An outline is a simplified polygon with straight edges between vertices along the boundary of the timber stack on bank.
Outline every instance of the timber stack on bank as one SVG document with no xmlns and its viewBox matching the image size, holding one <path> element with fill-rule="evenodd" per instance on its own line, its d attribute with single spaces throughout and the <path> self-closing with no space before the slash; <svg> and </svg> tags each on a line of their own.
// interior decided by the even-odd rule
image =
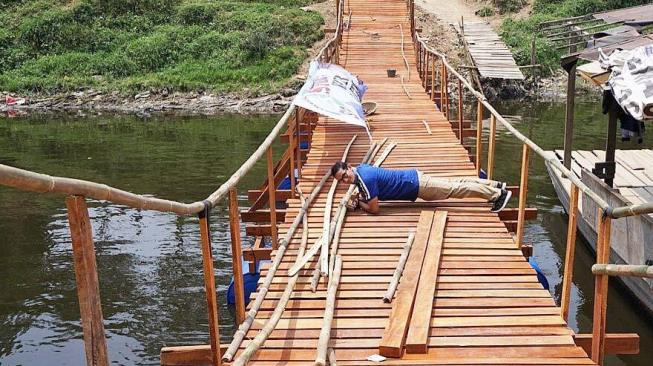
<svg viewBox="0 0 653 366">
<path fill-rule="evenodd" d="M 637 353 L 639 345 L 637 334 L 605 334 L 608 276 L 617 273 L 647 275 L 649 271 L 597 267 L 593 334 L 575 334 L 567 325 L 576 225 L 571 216 L 562 301 L 559 308 L 524 257 L 531 251 L 523 241 L 525 221 L 536 214 L 526 203 L 529 157 L 545 157 L 545 152 L 511 125 L 451 67 L 444 56 L 427 47 L 414 27 L 414 1 L 390 1 L 349 0 L 339 2 L 337 32 L 317 57 L 321 61 L 341 64 L 368 84 L 367 100 L 378 102 L 377 113 L 368 118 L 372 139 L 361 129 L 291 106 L 258 149 L 222 186 L 204 200 L 188 204 L 133 194 L 100 184 L 38 174 L 0 165 L 0 184 L 27 190 L 73 195 L 68 200 L 86 354 L 89 365 L 108 365 L 90 224 L 83 197 L 92 197 L 135 207 L 199 216 L 210 343 L 196 346 L 165 347 L 161 351 L 161 365 L 271 365 L 330 364 L 351 365 L 374 364 L 366 359 L 375 353 L 388 357 L 384 365 L 475 365 L 601 365 L 606 353 Z M 368 162 L 388 168 L 416 167 L 427 174 L 442 177 L 478 176 L 482 165 L 492 178 L 494 165 L 495 136 L 498 122 L 523 143 L 520 183 L 512 187 L 519 207 L 492 214 L 488 203 L 477 199 L 449 200 L 437 202 L 383 202 L 379 216 L 344 209 L 352 188 L 333 184 L 328 170 L 334 161 L 343 158 L 352 163 Z M 209 222 L 211 209 L 228 198 L 229 204 L 238 329 L 229 345 L 221 345 Z M 600 208 L 597 264 L 608 264 L 611 220 L 653 210 L 653 206 L 611 207 L 575 177 L 558 160 L 548 160 L 552 169 L 557 169 Z M 244 304 L 241 270 L 239 217 L 248 222 L 246 232 L 257 237 L 258 246 L 244 254 L 254 261 L 269 257 L 272 261 L 263 265 L 259 286 L 249 305 Z M 267 183 L 249 193 L 254 208 L 239 214 L 237 206 L 237 184 L 255 163 L 265 157 L 268 170 Z M 483 142 L 482 122 L 486 115 L 490 118 L 486 161 L 481 161 Z M 271 144 L 278 137 L 289 145 L 275 164 Z M 310 285 L 315 267 L 329 276 L 321 276 L 313 293 Z M 276 188 L 287 174 L 292 188 L 283 192 Z M 329 243 L 326 270 L 318 252 Z M 472 105 L 475 113 L 466 120 L 464 104 Z M 397 69 L 398 77 L 388 78 L 387 69 Z M 453 82 L 459 88 L 456 96 L 448 91 Z M 391 291 L 393 279 L 399 278 L 397 289 Z M 283 209 L 277 207 L 277 201 L 285 201 Z M 464 99 L 463 86 L 471 97 Z M 297 168 L 298 182 L 292 173 Z M 390 303 L 382 298 L 389 293 Z"/>
</svg>

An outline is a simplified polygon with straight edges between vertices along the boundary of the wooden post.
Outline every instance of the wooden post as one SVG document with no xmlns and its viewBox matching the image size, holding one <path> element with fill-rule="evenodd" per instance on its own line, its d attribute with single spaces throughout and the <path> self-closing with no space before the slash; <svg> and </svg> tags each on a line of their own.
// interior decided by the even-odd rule
<svg viewBox="0 0 653 366">
<path fill-rule="evenodd" d="M 521 173 L 519 197 L 518 218 L 516 235 L 517 243 L 517 247 L 521 248 L 523 244 L 524 229 L 525 219 L 525 212 L 527 197 L 528 176 L 529 176 L 528 170 L 529 168 L 529 152 L 530 150 L 527 144 L 523 144 L 522 155 Z"/>
<path fill-rule="evenodd" d="M 595 276 L 595 288 L 593 318 L 592 339 L 592 348 L 591 357 L 594 362 L 599 365 L 603 365 L 604 355 L 606 324 L 607 298 L 608 292 L 608 280 L 609 276 L 605 274 Z M 598 215 L 599 224 L 598 222 L 597 253 L 597 264 L 605 264 L 609 262 L 610 252 L 611 219 L 604 215 L 603 211 L 599 210 Z"/>
<path fill-rule="evenodd" d="M 445 69 L 446 67 L 444 63 L 444 59 L 443 58 L 441 63 L 440 84 L 440 108 L 441 112 L 443 112 L 446 118 L 448 112 L 446 109 L 444 96 L 445 94 Z"/>
<path fill-rule="evenodd" d="M 478 177 L 480 175 L 481 165 L 482 138 L 483 120 L 483 114 L 484 110 L 482 102 L 478 99 L 477 106 L 477 118 L 476 129 L 477 127 L 476 136 L 476 152 L 475 150 L 476 156 L 476 171 Z"/>
<path fill-rule="evenodd" d="M 238 207 L 237 189 L 233 186 L 229 191 L 229 214 L 231 241 L 232 261 L 235 293 L 236 325 L 239 325 L 244 320 L 245 314 L 244 289 L 242 263 L 242 254 L 240 230 L 240 223 Z"/>
<path fill-rule="evenodd" d="M 563 164 L 567 169 L 571 169 L 571 160 L 572 150 L 573 132 L 575 99 L 576 83 L 575 85 L 576 77 L 576 70 L 577 62 L 574 63 L 568 73 L 567 85 L 566 106 L 564 138 L 564 143 L 563 147 L 564 151 L 563 156 Z"/>
<path fill-rule="evenodd" d="M 495 143 L 496 133 L 496 118 L 492 113 L 490 120 L 490 130 L 488 146 L 488 152 L 487 175 L 487 179 L 492 179 L 493 175 L 494 165 Z"/>
<path fill-rule="evenodd" d="M 288 152 L 289 150 L 289 174 L 291 189 L 290 187 L 291 193 L 291 197 L 294 198 L 296 193 L 295 187 L 296 183 L 294 171 L 295 171 L 295 136 L 296 134 L 294 130 L 290 128 L 292 124 L 288 124 L 288 129 L 287 129 L 289 137 Z M 297 113 L 297 111 L 294 112 Z"/>
<path fill-rule="evenodd" d="M 448 71 L 446 67 L 446 65 L 444 70 L 445 76 L 444 78 L 445 82 L 445 87 L 444 85 L 445 90 L 446 110 L 447 110 L 446 117 L 447 115 L 447 120 L 450 120 L 451 116 L 450 109 L 451 111 L 451 106 L 450 99 L 448 93 Z"/>
<path fill-rule="evenodd" d="M 431 95 L 431 100 L 434 101 L 435 99 L 435 71 L 436 67 L 435 60 L 436 60 L 435 56 L 433 56 L 431 62 L 431 91 L 430 89 Z"/>
<path fill-rule="evenodd" d="M 463 97 L 462 84 L 461 79 L 458 79 L 458 116 L 459 124 L 458 128 L 459 132 L 459 137 L 461 144 L 462 145 L 464 141 L 464 137 L 463 134 L 464 130 L 463 125 L 464 120 L 463 111 Z"/>
<path fill-rule="evenodd" d="M 268 180 L 269 198 L 270 220 L 272 247 L 275 251 L 278 246 L 277 230 L 276 219 L 276 199 L 275 195 L 276 189 L 274 181 L 272 147 L 270 146 L 267 150 L 267 168 Z"/>
<path fill-rule="evenodd" d="M 296 161 L 298 176 L 301 180 L 302 157 L 301 146 L 301 120 L 300 116 L 301 108 L 297 107 L 295 116 L 296 134 Z"/>
<path fill-rule="evenodd" d="M 221 366 L 219 326 L 217 296 L 215 284 L 215 277 L 213 259 L 210 236 L 210 231 L 208 219 L 209 213 L 209 207 L 205 205 L 205 209 L 198 214 L 199 218 L 200 233 L 201 239 L 201 247 L 203 263 L 203 267 L 205 290 L 207 302 L 209 331 L 210 337 L 210 343 L 212 354 L 212 365 L 217 366 Z"/>
<path fill-rule="evenodd" d="M 92 228 L 84 196 L 68 196 L 66 200 L 72 243 L 75 274 L 84 341 L 84 346 L 87 365 L 109 366 L 109 363 L 100 298 L 96 260 L 92 235 Z"/>
<path fill-rule="evenodd" d="M 571 183 L 570 199 L 568 212 L 569 216 L 567 238 L 562 291 L 560 308 L 561 306 L 561 317 L 566 321 L 568 321 L 569 306 L 570 298 L 570 293 L 573 275 L 577 224 L 578 202 L 579 189 L 575 184 Z"/>
</svg>

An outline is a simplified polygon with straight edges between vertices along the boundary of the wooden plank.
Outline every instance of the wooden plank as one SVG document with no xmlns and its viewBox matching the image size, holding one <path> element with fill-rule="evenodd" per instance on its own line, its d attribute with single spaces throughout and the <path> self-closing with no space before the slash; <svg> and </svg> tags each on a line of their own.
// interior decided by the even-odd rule
<svg viewBox="0 0 653 366">
<path fill-rule="evenodd" d="M 434 217 L 434 211 L 422 211 L 420 215 L 415 238 L 395 299 L 393 303 L 392 311 L 383 336 L 379 344 L 379 354 L 388 357 L 400 357 L 404 346 L 416 293 L 418 285 L 419 278 Z"/>
<path fill-rule="evenodd" d="M 434 216 L 425 257 L 420 275 L 416 296 L 408 331 L 405 347 L 408 353 L 426 353 L 428 344 L 428 333 L 430 325 L 431 313 L 429 310 L 433 307 L 433 302 L 435 290 L 438 279 L 438 274 L 442 249 L 444 231 L 447 219 L 447 212 L 437 211 Z"/>
</svg>

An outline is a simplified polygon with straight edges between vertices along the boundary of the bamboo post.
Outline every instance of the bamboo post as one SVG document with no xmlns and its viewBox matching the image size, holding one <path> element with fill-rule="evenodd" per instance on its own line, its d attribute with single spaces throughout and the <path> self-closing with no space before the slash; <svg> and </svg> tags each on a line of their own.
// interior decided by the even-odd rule
<svg viewBox="0 0 653 366">
<path fill-rule="evenodd" d="M 217 366 L 221 366 L 220 351 L 220 341 L 219 330 L 218 307 L 215 283 L 215 277 L 213 259 L 210 236 L 210 231 L 208 219 L 210 210 L 207 204 L 204 210 L 199 213 L 199 221 L 201 241 L 201 247 L 203 263 L 203 268 L 205 289 L 207 304 L 210 341 L 212 356 L 212 365 Z"/>
<path fill-rule="evenodd" d="M 458 116 L 459 124 L 458 128 L 459 132 L 459 137 L 461 144 L 463 144 L 464 138 L 463 134 L 464 128 L 463 124 L 464 120 L 463 111 L 463 94 L 462 83 L 460 79 L 458 79 Z"/>
<path fill-rule="evenodd" d="M 570 199 L 568 212 L 569 216 L 567 238 L 565 260 L 563 278 L 563 284 L 561 298 L 561 317 L 566 321 L 568 321 L 570 294 L 573 275 L 576 236 L 577 224 L 578 204 L 579 189 L 575 184 L 571 183 Z"/>
<path fill-rule="evenodd" d="M 317 290 L 317 287 L 319 283 L 320 278 L 320 274 L 321 272 L 318 266 L 317 265 L 313 272 L 310 285 L 311 290 L 314 294 Z"/>
<path fill-rule="evenodd" d="M 593 317 L 591 358 L 598 366 L 603 365 L 605 345 L 606 322 L 608 287 L 608 280 L 609 276 L 606 274 L 600 274 L 595 276 L 595 288 Z M 597 264 L 608 264 L 610 253 L 611 219 L 604 215 L 603 210 L 599 210 L 598 236 L 597 239 Z"/>
<path fill-rule="evenodd" d="M 223 355 L 222 360 L 231 362 L 247 332 L 250 328 L 258 311 L 266 296 L 271 283 L 280 265 L 287 246 L 311 204 L 330 176 L 330 172 L 327 172 L 313 190 L 308 198 L 302 205 L 297 215 L 290 226 L 284 237 L 280 240 L 280 244 L 264 280 L 259 289 L 256 298 L 250 307 L 250 309 L 247 313 L 245 319 L 238 328 L 234 335 L 233 340 Z"/>
<path fill-rule="evenodd" d="M 233 186 L 229 191 L 229 214 L 231 241 L 232 261 L 234 281 L 236 317 L 236 324 L 240 324 L 244 320 L 245 314 L 244 287 L 243 281 L 242 258 L 240 223 L 238 207 L 237 189 Z"/>
<path fill-rule="evenodd" d="M 497 126 L 496 121 L 496 117 L 492 113 L 490 120 L 490 131 L 488 145 L 488 151 L 487 174 L 487 179 L 491 180 L 493 176 L 495 152 L 496 127 Z"/>
<path fill-rule="evenodd" d="M 435 99 L 435 76 L 436 66 L 435 62 L 436 60 L 435 56 L 433 56 L 431 62 L 431 86 L 430 93 L 431 93 L 430 97 L 433 102 Z"/>
<path fill-rule="evenodd" d="M 337 366 L 337 361 L 335 353 L 336 352 L 332 349 L 334 348 L 328 348 L 328 356 L 329 366 Z"/>
<path fill-rule="evenodd" d="M 477 117 L 476 130 L 477 128 L 476 135 L 476 147 L 475 152 L 476 160 L 475 158 L 477 176 L 480 176 L 481 164 L 482 139 L 483 121 L 483 114 L 484 110 L 482 102 L 478 99 L 477 106 Z"/>
<path fill-rule="evenodd" d="M 415 232 L 411 232 L 403 248 L 403 250 L 394 273 L 387 290 L 383 297 L 383 301 L 386 303 L 390 303 L 392 300 L 402 274 L 415 237 Z"/>
<path fill-rule="evenodd" d="M 275 196 L 276 192 L 276 188 L 274 180 L 273 163 L 272 147 L 270 146 L 267 150 L 267 166 L 269 198 L 270 222 L 271 233 L 272 247 L 275 251 L 278 247 L 277 226 L 276 221 L 276 200 Z"/>
<path fill-rule="evenodd" d="M 523 144 L 520 185 L 519 197 L 518 218 L 516 236 L 517 247 L 521 248 L 523 244 L 524 229 L 525 221 L 525 212 L 527 197 L 527 191 L 529 172 L 528 173 L 529 165 L 529 155 L 530 149 L 527 144 Z"/>
<path fill-rule="evenodd" d="M 334 272 L 327 291 L 326 304 L 323 322 L 318 341 L 317 350 L 317 354 L 315 362 L 316 365 L 325 366 L 327 358 L 327 350 L 329 345 L 332 323 L 334 315 L 336 295 L 339 284 L 342 266 L 342 258 L 338 255 L 335 262 Z"/>
<path fill-rule="evenodd" d="M 96 260 L 92 232 L 92 228 L 84 196 L 67 196 L 66 200 L 73 252 L 75 274 L 84 342 L 84 346 L 87 365 L 108 366 L 109 364 L 100 298 Z"/>
</svg>

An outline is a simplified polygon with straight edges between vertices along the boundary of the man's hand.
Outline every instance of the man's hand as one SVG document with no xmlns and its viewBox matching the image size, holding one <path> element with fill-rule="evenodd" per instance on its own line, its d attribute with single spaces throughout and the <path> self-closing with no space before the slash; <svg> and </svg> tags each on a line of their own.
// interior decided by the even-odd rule
<svg viewBox="0 0 653 366">
<path fill-rule="evenodd" d="M 353 211 L 359 208 L 359 199 L 358 195 L 352 195 L 352 196 L 346 205 L 346 207 L 349 209 L 347 210 Z"/>
</svg>

